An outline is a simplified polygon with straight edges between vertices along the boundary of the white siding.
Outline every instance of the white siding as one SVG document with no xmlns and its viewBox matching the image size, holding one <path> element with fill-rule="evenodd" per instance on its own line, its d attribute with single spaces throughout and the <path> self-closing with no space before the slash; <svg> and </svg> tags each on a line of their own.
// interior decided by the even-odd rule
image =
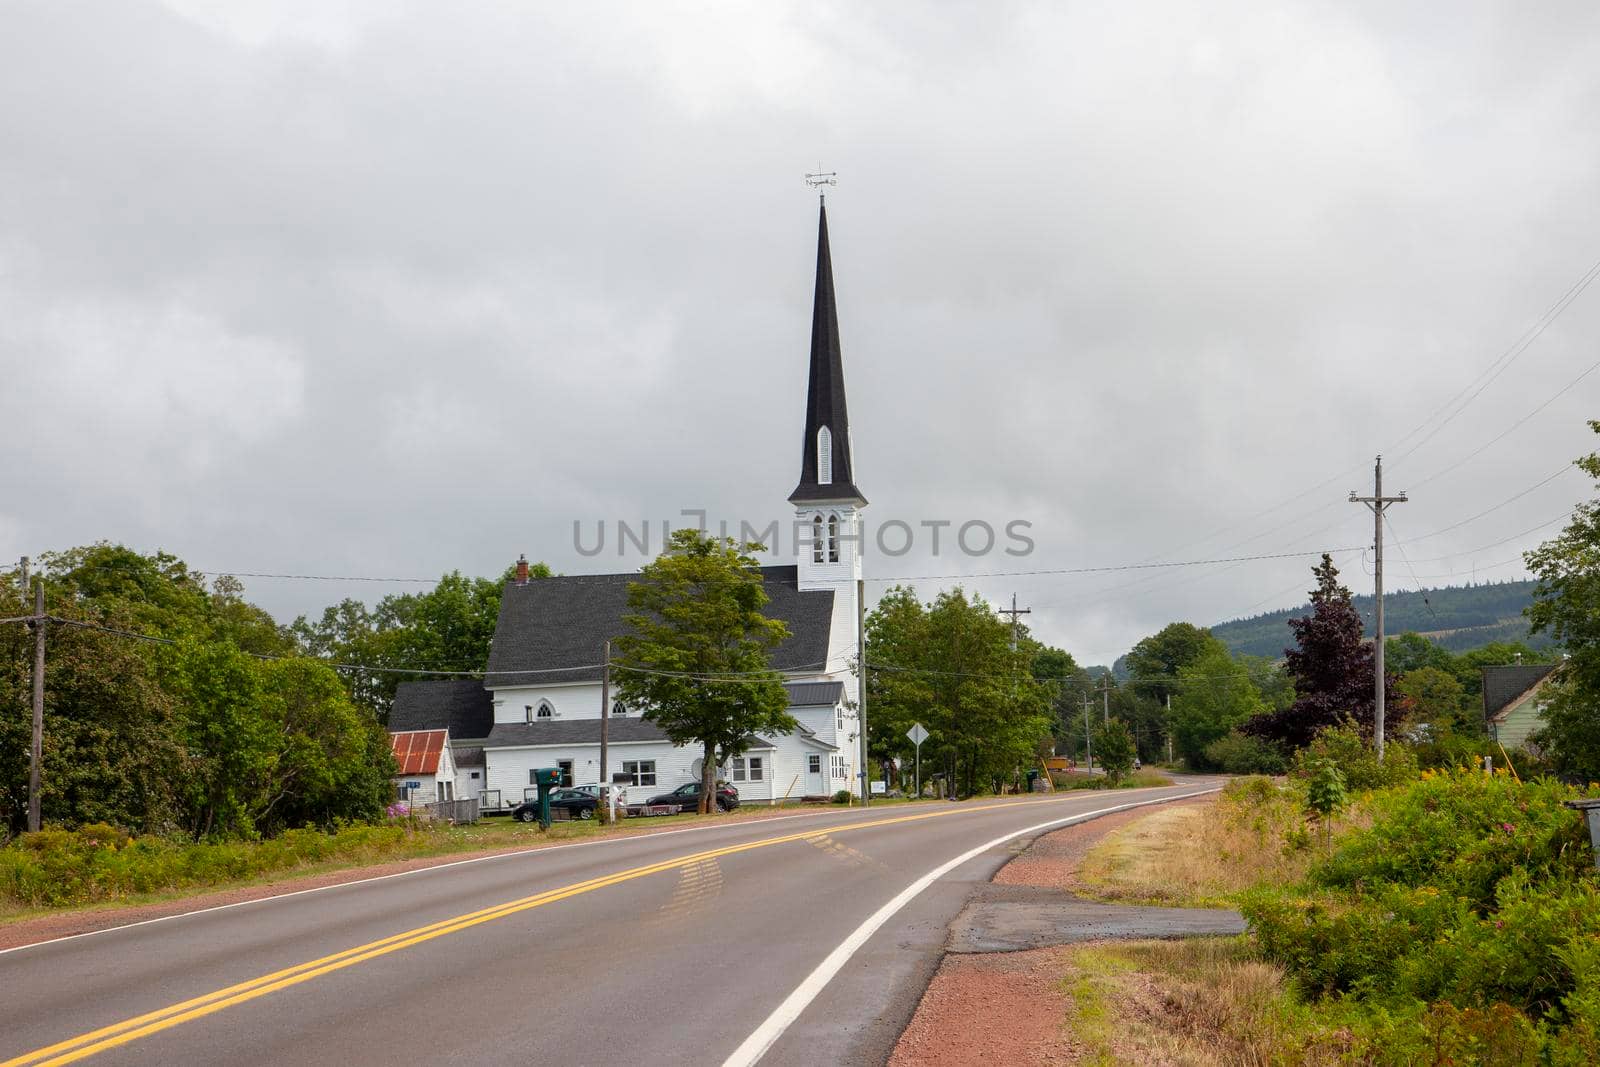
<svg viewBox="0 0 1600 1067">
<path fill-rule="evenodd" d="M 510 723 L 522 723 L 528 721 L 526 708 L 532 705 L 536 710 L 542 700 L 549 701 L 554 712 L 553 719 L 560 721 L 576 719 L 600 719 L 601 685 L 596 682 L 563 685 L 498 688 L 491 691 L 494 704 L 494 720 L 497 724 Z"/>
</svg>

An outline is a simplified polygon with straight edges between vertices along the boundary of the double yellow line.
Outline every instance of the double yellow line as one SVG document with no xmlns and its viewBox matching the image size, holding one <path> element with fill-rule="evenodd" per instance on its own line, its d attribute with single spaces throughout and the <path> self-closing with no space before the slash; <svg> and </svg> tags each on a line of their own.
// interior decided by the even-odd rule
<svg viewBox="0 0 1600 1067">
<path fill-rule="evenodd" d="M 287 968 L 107 1026 L 2 1062 L 0 1067 L 51 1067 L 68 1064 L 254 999 L 369 960 L 466 929 L 606 887 L 728 855 L 831 834 L 1001 808 L 1017 808 L 1015 803 L 956 808 L 834 826 L 722 847 L 573 884 L 447 919 Z"/>
</svg>

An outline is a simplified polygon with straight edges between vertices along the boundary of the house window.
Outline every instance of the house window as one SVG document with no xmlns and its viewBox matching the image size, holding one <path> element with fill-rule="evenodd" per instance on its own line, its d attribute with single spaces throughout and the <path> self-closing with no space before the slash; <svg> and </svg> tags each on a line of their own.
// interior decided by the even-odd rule
<svg viewBox="0 0 1600 1067">
<path fill-rule="evenodd" d="M 613 701 L 611 709 L 612 716 L 617 717 L 625 717 L 627 713 L 627 709 L 625 704 L 621 700 Z"/>
<path fill-rule="evenodd" d="M 537 707 L 530 705 L 526 706 L 526 714 L 528 722 L 551 719 L 554 715 L 553 705 L 547 700 L 541 700 Z"/>
<path fill-rule="evenodd" d="M 764 774 L 763 757 L 753 756 L 748 759 L 749 782 L 758 782 L 764 780 Z"/>
<path fill-rule="evenodd" d="M 742 782 L 746 781 L 746 760 L 742 757 L 734 757 L 731 762 L 731 780 L 735 782 Z"/>
<path fill-rule="evenodd" d="M 846 778 L 846 769 L 845 758 L 841 755 L 834 755 L 830 756 L 831 776 L 834 780 Z"/>
<path fill-rule="evenodd" d="M 839 562 L 839 518 L 837 514 L 830 514 L 828 521 L 827 556 L 827 562 L 834 563 Z"/>
<path fill-rule="evenodd" d="M 558 760 L 557 763 L 559 774 L 559 786 L 570 788 L 573 784 L 573 774 L 574 760 Z"/>
<path fill-rule="evenodd" d="M 818 514 L 814 516 L 812 524 L 812 546 L 814 563 L 825 563 L 825 544 L 822 515 Z"/>
<path fill-rule="evenodd" d="M 821 758 L 820 754 L 809 754 L 808 757 L 807 768 L 809 774 L 821 774 Z"/>
<path fill-rule="evenodd" d="M 836 730 L 841 732 L 845 729 L 844 714 L 844 709 L 842 705 L 836 705 Z"/>
<path fill-rule="evenodd" d="M 623 773 L 630 775 L 634 786 L 656 786 L 656 764 L 654 760 L 641 760 L 639 761 L 624 761 L 622 765 Z"/>
<path fill-rule="evenodd" d="M 818 429 L 817 440 L 817 478 L 818 484 L 825 485 L 832 483 L 832 465 L 831 432 L 827 426 L 823 426 Z"/>
<path fill-rule="evenodd" d="M 731 780 L 735 782 L 758 782 L 764 780 L 764 772 L 763 757 L 734 757 L 731 762 Z"/>
<path fill-rule="evenodd" d="M 469 779 L 476 780 L 480 778 L 480 772 L 474 771 L 469 773 Z"/>
</svg>

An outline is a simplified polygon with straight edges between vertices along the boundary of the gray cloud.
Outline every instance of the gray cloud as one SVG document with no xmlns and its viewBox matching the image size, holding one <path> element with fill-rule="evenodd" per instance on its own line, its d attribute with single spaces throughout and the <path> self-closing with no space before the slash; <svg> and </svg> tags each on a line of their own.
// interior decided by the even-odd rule
<svg viewBox="0 0 1600 1067">
<path fill-rule="evenodd" d="M 102 538 L 176 551 L 203 568 L 345 574 L 496 573 L 521 550 L 570 573 L 604 567 L 572 549 L 573 520 L 668 518 L 691 506 L 734 519 L 782 518 L 797 469 L 815 217 L 799 175 L 819 163 L 842 172 L 830 208 L 859 480 L 873 502 L 868 519 L 1031 519 L 1038 550 L 1029 559 L 908 556 L 868 562 L 873 577 L 1050 568 L 1363 545 L 1371 520 L 1343 497 L 1389 447 L 1394 489 L 1427 479 L 1505 429 L 1599 358 L 1600 291 L 1584 295 L 1462 413 L 1409 457 L 1391 446 L 1487 367 L 1598 257 L 1600 53 L 1593 7 L 1277 5 L 941 6 L 870 13 L 828 4 L 516 12 L 496 5 L 177 4 L 12 4 L 0 16 L 0 410 L 11 443 L 0 479 L 0 551 L 13 555 Z M 1098 662 L 1175 617 L 1205 623 L 1290 602 L 1308 583 L 1307 559 L 1172 572 L 974 579 L 969 586 L 1034 605 L 1040 635 Z M 1590 448 L 1591 378 L 1480 456 L 1429 483 L 1393 515 L 1402 539 L 1443 528 L 1512 496 Z M 1466 554 L 1556 516 L 1587 491 L 1569 474 L 1480 520 L 1406 548 L 1426 583 L 1514 559 L 1541 534 Z M 250 594 L 285 618 L 372 586 L 255 580 Z M 1358 588 L 1369 581 L 1353 553 L 1345 573 Z M 1476 572 L 1479 579 L 1520 576 L 1514 564 Z M 1411 580 L 1397 556 L 1390 585 Z"/>
</svg>

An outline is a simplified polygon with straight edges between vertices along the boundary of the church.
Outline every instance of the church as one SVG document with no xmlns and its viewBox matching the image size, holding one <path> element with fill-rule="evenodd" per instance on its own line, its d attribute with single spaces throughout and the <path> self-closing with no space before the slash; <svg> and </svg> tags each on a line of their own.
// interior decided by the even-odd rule
<svg viewBox="0 0 1600 1067">
<path fill-rule="evenodd" d="M 768 616 L 785 622 L 790 634 L 771 654 L 771 665 L 784 675 L 795 732 L 750 737 L 748 750 L 722 767 L 721 778 L 736 788 L 742 803 L 773 803 L 861 790 L 859 684 L 853 665 L 858 646 L 858 581 L 861 576 L 861 512 L 867 502 L 855 482 L 825 204 L 820 211 L 807 399 L 798 483 L 788 497 L 802 536 L 794 564 L 762 567 Z M 606 643 L 627 633 L 627 589 L 638 573 L 528 579 L 525 561 L 506 587 L 483 679 L 410 682 L 400 686 L 390 715 L 391 733 L 447 730 L 456 798 L 479 796 L 488 808 L 511 806 L 532 795 L 536 768 L 559 767 L 563 785 L 601 784 L 602 663 Z M 635 804 L 701 778 L 698 746 L 676 746 L 637 710 L 615 701 L 609 709 L 608 772 L 628 774 L 627 800 Z"/>
</svg>

